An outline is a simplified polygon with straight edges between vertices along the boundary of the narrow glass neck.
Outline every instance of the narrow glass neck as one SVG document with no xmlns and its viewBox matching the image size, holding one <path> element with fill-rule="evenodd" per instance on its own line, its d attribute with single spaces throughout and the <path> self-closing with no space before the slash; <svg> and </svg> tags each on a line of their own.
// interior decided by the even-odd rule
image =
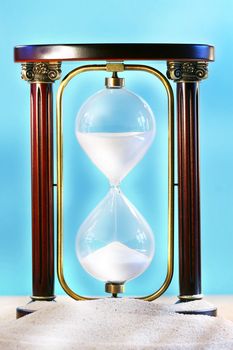
<svg viewBox="0 0 233 350">
<path fill-rule="evenodd" d="M 120 187 L 120 182 L 114 182 L 116 181 L 112 182 L 110 179 L 109 184 L 109 185 L 112 189 L 113 188 L 119 189 Z"/>
<path fill-rule="evenodd" d="M 120 186 L 120 182 L 116 184 L 111 184 L 113 183 L 109 182 L 110 187 L 110 191 L 112 192 L 119 193 L 121 192 Z"/>
</svg>

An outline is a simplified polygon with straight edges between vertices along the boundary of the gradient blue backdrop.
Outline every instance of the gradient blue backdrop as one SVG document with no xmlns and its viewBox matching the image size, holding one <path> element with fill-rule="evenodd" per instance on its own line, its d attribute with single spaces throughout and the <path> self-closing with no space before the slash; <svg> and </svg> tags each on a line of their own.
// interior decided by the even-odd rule
<svg viewBox="0 0 233 350">
<path fill-rule="evenodd" d="M 37 3 L 28 0 L 20 1 L 9 0 L 1 3 L 0 14 L 0 74 L 1 78 L 0 177 L 0 295 L 31 294 L 30 182 L 29 87 L 27 83 L 20 80 L 20 66 L 13 63 L 13 46 L 22 44 L 108 42 L 155 42 L 208 43 L 216 46 L 216 62 L 209 66 L 209 78 L 201 83 L 200 129 L 201 157 L 202 241 L 203 290 L 205 294 L 223 293 L 233 293 L 233 271 L 232 264 L 233 230 L 232 226 L 233 206 L 233 117 L 233 87 L 231 79 L 233 48 L 233 2 L 229 0 L 216 1 L 212 0 L 198 0 L 194 2 L 178 0 L 174 2 L 158 0 L 131 1 L 127 0 L 109 1 L 102 0 L 54 1 L 43 0 Z M 155 232 L 157 245 L 156 256 L 152 266 L 143 276 L 129 284 L 127 292 L 136 293 L 150 292 L 161 283 L 165 274 L 166 252 L 166 178 L 167 174 L 166 159 L 166 103 L 164 93 L 160 90 L 159 85 L 149 78 L 142 80 L 140 74 L 132 76 L 128 72 L 127 79 L 128 87 L 144 97 L 156 113 L 158 132 L 156 141 L 140 165 L 132 171 L 123 184 L 124 192 L 145 216 Z M 94 168 L 76 143 L 73 129 L 76 112 L 86 97 L 102 87 L 103 75 L 97 73 L 94 78 L 87 75 L 86 80 L 82 78 L 74 82 L 65 97 L 65 207 L 66 255 L 65 272 L 71 286 L 81 293 L 101 293 L 102 285 L 85 274 L 77 263 L 74 252 L 74 241 L 77 228 L 91 210 L 105 194 L 107 190 L 107 182 L 99 171 Z M 177 254 L 176 253 L 176 267 L 173 281 L 168 291 L 169 294 L 178 294 Z M 76 66 L 67 62 L 63 67 L 64 74 Z M 165 72 L 166 68 L 164 64 L 159 63 L 155 66 Z M 61 288 L 56 284 L 56 294 L 62 293 Z M 58 83 L 54 87 L 56 92 Z"/>
</svg>

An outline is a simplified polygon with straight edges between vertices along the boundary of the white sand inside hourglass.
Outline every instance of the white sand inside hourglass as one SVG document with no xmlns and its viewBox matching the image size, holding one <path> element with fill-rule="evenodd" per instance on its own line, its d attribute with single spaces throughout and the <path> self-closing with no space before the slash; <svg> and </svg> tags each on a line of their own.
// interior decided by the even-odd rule
<svg viewBox="0 0 233 350">
<path fill-rule="evenodd" d="M 131 170 L 143 157 L 153 141 L 155 131 L 139 132 L 108 133 L 89 133 L 77 132 L 76 136 L 80 144 L 92 161 L 105 175 L 113 185 L 117 185 Z"/>
<path fill-rule="evenodd" d="M 123 282 L 129 280 L 138 276 L 146 270 L 152 260 L 144 254 L 136 250 L 132 249 L 121 243 L 117 241 L 114 241 L 107 245 L 99 249 L 79 260 L 86 271 L 96 278 L 103 281 L 116 282 Z"/>
</svg>

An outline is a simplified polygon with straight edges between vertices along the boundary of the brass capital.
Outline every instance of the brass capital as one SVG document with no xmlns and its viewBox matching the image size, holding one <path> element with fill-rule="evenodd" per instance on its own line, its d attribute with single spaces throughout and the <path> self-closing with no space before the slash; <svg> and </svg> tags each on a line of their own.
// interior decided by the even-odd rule
<svg viewBox="0 0 233 350">
<path fill-rule="evenodd" d="M 190 82 L 199 81 L 208 77 L 208 64 L 205 62 L 191 62 L 193 61 L 185 62 L 178 62 L 168 61 L 167 64 L 167 77 L 172 80 L 176 82 Z"/>
<path fill-rule="evenodd" d="M 22 65 L 21 78 L 31 83 L 37 82 L 44 83 L 52 83 L 56 80 L 60 79 L 61 75 L 61 63 L 59 62 L 49 63 L 51 62 L 33 62 L 31 63 L 23 63 Z"/>
</svg>

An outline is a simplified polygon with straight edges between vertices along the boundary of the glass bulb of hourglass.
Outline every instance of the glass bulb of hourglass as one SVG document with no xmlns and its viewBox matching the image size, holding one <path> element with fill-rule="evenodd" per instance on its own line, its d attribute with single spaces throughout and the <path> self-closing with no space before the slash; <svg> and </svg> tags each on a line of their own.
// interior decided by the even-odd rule
<svg viewBox="0 0 233 350">
<path fill-rule="evenodd" d="M 155 136 L 155 120 L 152 112 L 148 104 L 140 97 L 124 88 L 107 88 L 98 92 L 89 98 L 82 106 L 77 116 L 75 128 L 76 136 L 80 144 L 92 161 L 104 174 L 109 179 L 110 183 L 115 185 L 119 184 L 122 180 L 143 157 L 150 146 Z"/>
<path fill-rule="evenodd" d="M 75 132 L 79 143 L 91 160 L 108 179 L 111 186 L 109 193 L 91 213 L 81 226 L 77 234 L 76 245 L 76 254 L 83 268 L 94 277 L 105 282 L 118 283 L 123 283 L 140 275 L 147 269 L 154 255 L 154 237 L 151 229 L 146 221 L 138 211 L 121 192 L 119 185 L 124 178 L 143 157 L 153 141 L 155 134 L 155 121 L 153 113 L 148 105 L 142 98 L 122 87 L 112 88 L 107 87 L 90 97 L 82 106 L 76 118 Z"/>
<path fill-rule="evenodd" d="M 106 196 L 89 215 L 80 228 L 76 240 L 76 252 L 79 260 L 84 269 L 94 277 L 105 282 L 123 283 L 136 277 L 143 273 L 149 265 L 154 255 L 154 242 L 152 230 L 142 216 L 117 187 L 112 187 Z"/>
</svg>

